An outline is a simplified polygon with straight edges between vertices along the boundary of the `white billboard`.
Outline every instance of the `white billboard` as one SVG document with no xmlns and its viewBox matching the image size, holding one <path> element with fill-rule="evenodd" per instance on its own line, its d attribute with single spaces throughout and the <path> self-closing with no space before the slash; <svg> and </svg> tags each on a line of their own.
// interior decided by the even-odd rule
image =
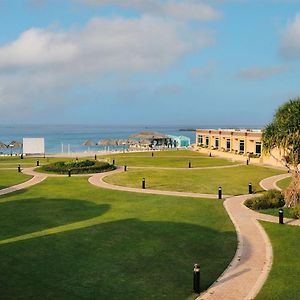
<svg viewBox="0 0 300 300">
<path fill-rule="evenodd" d="M 44 154 L 45 152 L 45 145 L 44 138 L 23 138 L 23 154 Z"/>
</svg>

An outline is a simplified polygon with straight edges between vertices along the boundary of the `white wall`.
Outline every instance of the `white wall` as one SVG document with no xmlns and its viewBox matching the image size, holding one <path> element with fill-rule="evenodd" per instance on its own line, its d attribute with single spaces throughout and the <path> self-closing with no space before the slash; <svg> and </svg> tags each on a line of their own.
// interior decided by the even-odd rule
<svg viewBox="0 0 300 300">
<path fill-rule="evenodd" d="M 44 138 L 23 138 L 23 153 L 26 154 L 44 154 L 45 152 L 45 145 Z"/>
</svg>

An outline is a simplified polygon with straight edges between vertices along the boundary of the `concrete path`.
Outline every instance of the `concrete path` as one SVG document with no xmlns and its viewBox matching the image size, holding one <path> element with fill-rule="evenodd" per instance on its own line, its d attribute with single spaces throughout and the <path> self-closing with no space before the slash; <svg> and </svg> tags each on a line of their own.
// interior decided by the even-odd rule
<svg viewBox="0 0 300 300">
<path fill-rule="evenodd" d="M 133 166 L 129 166 L 128 169 L 151 169 L 168 170 L 205 170 L 216 169 L 233 168 L 241 166 L 243 166 L 246 164 L 236 164 L 232 165 L 221 166 L 205 167 L 190 167 L 192 168 L 184 167 L 159 167 L 151 166 L 145 167 Z"/>
<path fill-rule="evenodd" d="M 238 248 L 234 258 L 228 267 L 213 285 L 206 291 L 197 298 L 197 300 L 247 300 L 254 299 L 264 284 L 271 269 L 273 256 L 271 244 L 267 235 L 257 220 L 269 221 L 278 223 L 278 217 L 261 214 L 247 208 L 243 203 L 248 199 L 258 195 L 243 195 L 241 196 L 229 196 L 224 202 L 224 206 L 236 228 L 238 239 Z M 200 194 L 194 193 L 147 190 L 117 186 L 103 182 L 103 178 L 118 172 L 122 172 L 121 167 L 117 170 L 109 173 L 96 174 L 89 178 L 89 182 L 99 187 L 123 191 L 178 196 L 184 196 L 206 198 L 212 198 L 212 195 Z M 262 181 L 261 184 L 265 189 L 273 189 L 276 182 L 289 176 L 289 174 L 284 174 L 271 177 Z M 299 221 L 285 219 L 286 224 L 300 225 Z"/>
<path fill-rule="evenodd" d="M 43 174 L 37 174 L 39 175 L 34 175 L 31 179 L 23 183 L 19 184 L 6 188 L 0 190 L 0 196 L 4 195 L 17 191 L 28 188 L 41 182 L 47 178 L 47 175 Z"/>
<path fill-rule="evenodd" d="M 276 184 L 277 182 L 286 178 L 291 177 L 291 174 L 287 173 L 287 174 L 278 175 L 263 179 L 260 183 L 259 183 L 261 187 L 265 190 L 269 190 L 274 189 L 281 191 L 281 190 Z"/>
<path fill-rule="evenodd" d="M 103 179 L 108 176 L 111 175 L 122 172 L 123 168 L 118 167 L 117 170 L 111 172 L 101 173 L 95 174 L 89 178 L 89 182 L 92 184 L 101 188 L 121 191 L 150 194 L 162 195 L 177 196 L 185 197 L 204 198 L 217 199 L 219 195 L 197 193 L 187 192 L 167 191 L 161 190 L 134 188 L 128 187 L 115 185 L 104 182 Z M 232 196 L 231 195 L 223 195 L 223 198 L 227 198 Z"/>
<path fill-rule="evenodd" d="M 228 196 L 224 202 L 224 206 L 230 217 L 237 231 L 238 243 L 238 248 L 234 258 L 228 267 L 213 285 L 196 299 L 201 300 L 247 300 L 254 299 L 266 280 L 272 265 L 272 247 L 267 235 L 257 220 L 263 220 L 278 223 L 278 218 L 273 216 L 258 213 L 249 209 L 243 205 L 245 200 L 255 196 L 256 195 Z M 104 182 L 102 178 L 117 173 L 122 172 L 122 168 L 118 168 L 117 170 L 105 173 L 93 174 L 89 179 L 90 183 L 99 187 L 104 188 L 122 191 L 165 195 L 204 198 L 216 198 L 216 195 L 211 195 L 194 193 L 163 191 L 133 188 L 112 185 Z M 25 174 L 33 175 L 34 177 L 26 182 L 0 191 L 0 195 L 7 194 L 36 184 L 42 181 L 51 175 L 34 172 L 32 168 L 24 169 Z M 261 186 L 265 189 L 272 189 L 276 186 L 276 182 L 284 178 L 288 177 L 289 174 L 284 174 L 265 179 L 261 182 Z M 288 225 L 300 225 L 300 221 L 284 219 Z M 57 177 L 62 175 L 53 175 Z"/>
</svg>

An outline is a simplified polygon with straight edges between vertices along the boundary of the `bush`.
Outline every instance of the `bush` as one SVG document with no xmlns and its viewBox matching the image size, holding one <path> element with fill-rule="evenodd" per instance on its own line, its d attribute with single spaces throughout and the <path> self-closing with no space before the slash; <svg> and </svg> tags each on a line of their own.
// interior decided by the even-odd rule
<svg viewBox="0 0 300 300">
<path fill-rule="evenodd" d="M 249 208 L 256 210 L 272 208 L 279 208 L 284 206 L 285 204 L 284 197 L 280 191 L 275 190 L 271 190 L 266 192 L 261 196 L 254 198 L 246 200 L 245 205 Z"/>
<path fill-rule="evenodd" d="M 41 167 L 42 170 L 47 172 L 63 174 L 68 174 L 68 171 L 71 170 L 72 174 L 80 174 L 99 173 L 115 169 L 115 166 L 108 164 L 110 163 L 104 162 L 95 161 L 87 160 L 74 160 L 76 161 L 58 162 L 57 162 Z"/>
<path fill-rule="evenodd" d="M 298 205 L 294 207 L 291 212 L 292 213 L 292 217 L 296 219 L 299 219 L 300 217 L 300 205 Z"/>
</svg>

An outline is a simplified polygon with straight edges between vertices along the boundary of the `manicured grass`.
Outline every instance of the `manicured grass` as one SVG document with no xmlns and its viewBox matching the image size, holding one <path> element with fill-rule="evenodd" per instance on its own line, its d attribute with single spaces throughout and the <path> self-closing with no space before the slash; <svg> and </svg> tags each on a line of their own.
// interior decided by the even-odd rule
<svg viewBox="0 0 300 300">
<path fill-rule="evenodd" d="M 275 175 L 280 174 L 283 172 L 273 169 L 249 165 L 230 168 L 217 169 L 199 170 L 137 170 L 129 168 L 128 172 L 121 173 L 104 178 L 106 182 L 118 185 L 133 187 L 141 187 L 141 182 L 142 178 L 146 178 L 146 186 L 151 189 L 167 190 L 174 191 L 181 191 L 216 194 L 219 186 L 222 186 L 224 194 L 230 194 L 235 195 L 248 193 L 248 185 L 251 181 L 254 191 L 260 191 L 259 182 L 263 179 Z"/>
<path fill-rule="evenodd" d="M 276 208 L 271 208 L 269 209 L 263 209 L 258 211 L 258 212 L 271 215 L 278 216 L 278 210 L 280 209 Z M 289 218 L 293 218 L 292 210 L 294 209 L 290 208 L 282 208 L 284 212 L 284 217 Z"/>
<path fill-rule="evenodd" d="M 17 170 L 1 170 L 0 168 L 0 189 L 1 189 L 12 186 L 17 184 L 22 183 L 30 179 L 32 176 L 25 175 L 21 173 L 18 173 Z"/>
<path fill-rule="evenodd" d="M 300 277 L 299 279 L 300 267 L 299 253 L 300 243 L 300 228 L 292 226 L 282 225 L 265 222 L 261 222 L 268 234 L 271 240 L 274 254 L 274 259 L 272 268 L 266 283 L 263 287 L 261 291 L 255 299 L 258 300 L 279 300 L 286 299 L 293 300 L 300 299 Z"/>
<path fill-rule="evenodd" d="M 290 184 L 292 180 L 291 176 L 290 178 L 289 176 L 288 178 L 286 178 L 277 182 L 277 186 L 283 190 L 287 188 Z"/>
<path fill-rule="evenodd" d="M 150 156 L 152 152 L 128 153 L 111 155 L 101 157 L 111 163 L 114 159 L 117 165 L 122 166 L 124 165 L 138 167 L 157 167 L 188 168 L 191 161 L 192 167 L 204 167 L 223 166 L 236 164 L 238 163 L 224 159 L 213 157 L 211 158 L 205 155 L 198 153 L 194 151 L 184 151 L 186 150 L 178 151 L 166 151 L 154 152 L 154 157 Z"/>
<path fill-rule="evenodd" d="M 54 158 L 30 157 L 24 157 L 24 160 L 19 157 L 13 157 L 7 156 L 5 157 L 0 157 L 0 169 L 3 168 L 17 168 L 19 164 L 23 167 L 32 167 L 36 166 L 36 163 L 38 159 L 40 163 L 40 165 L 43 165 L 48 164 L 53 162 L 66 160 L 66 158 Z M 68 160 L 72 160 L 69 157 Z"/>
<path fill-rule="evenodd" d="M 200 263 L 202 275 L 202 289 L 206 289 L 221 274 L 233 257 L 236 247 L 236 233 L 220 201 L 190 198 L 147 195 L 99 189 L 89 184 L 86 178 L 79 177 L 65 178 L 49 178 L 41 184 L 5 197 L 0 197 L 0 224 L 1 228 L 0 253 L 0 264 L 1 298 L 8 300 L 14 299 L 65 299 L 133 299 L 192 299 L 196 297 L 192 292 L 192 268 L 194 263 Z"/>
</svg>

